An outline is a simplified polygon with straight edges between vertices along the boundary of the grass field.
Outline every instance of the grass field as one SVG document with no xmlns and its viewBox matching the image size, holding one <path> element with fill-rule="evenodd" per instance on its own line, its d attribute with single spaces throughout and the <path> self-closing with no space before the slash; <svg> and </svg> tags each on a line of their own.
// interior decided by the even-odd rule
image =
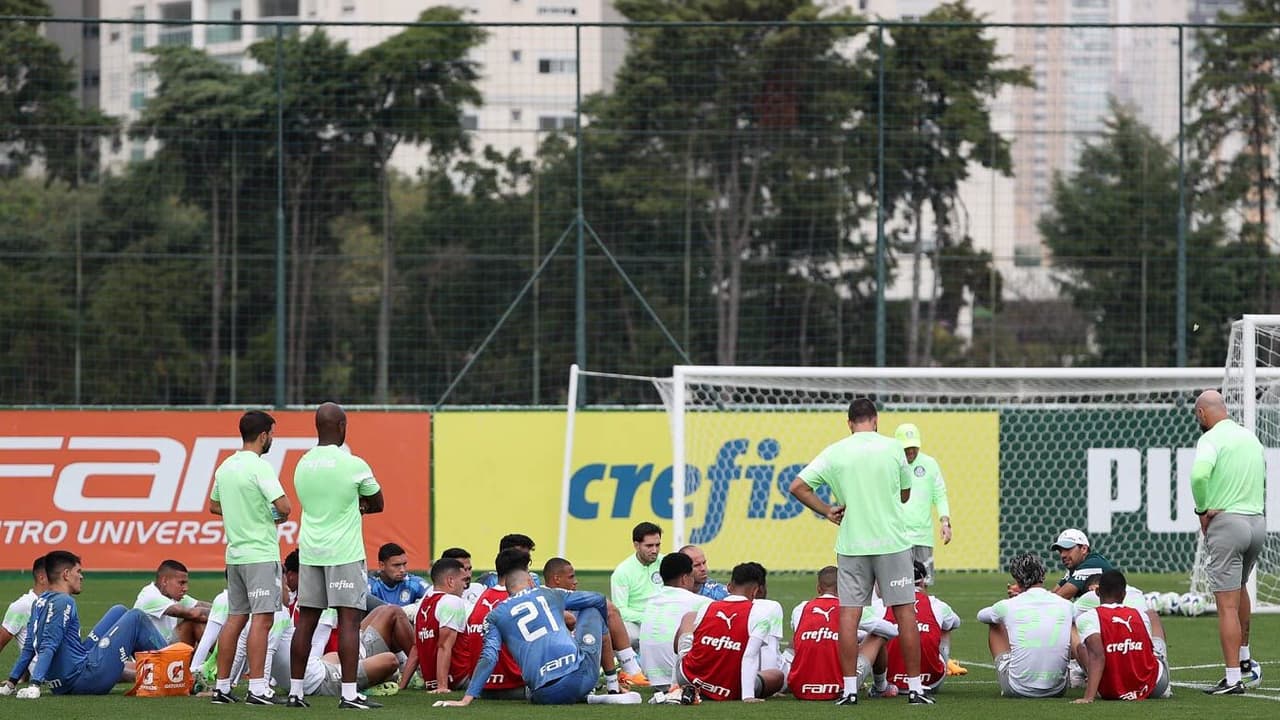
<svg viewBox="0 0 1280 720">
<path fill-rule="evenodd" d="M 1245 696 L 1213 698 L 1202 695 L 1197 688 L 1215 682 L 1222 675 L 1214 617 L 1165 619 L 1175 687 L 1175 698 L 1136 705 L 1098 702 L 1085 708 L 1068 707 L 1068 699 L 1080 696 L 1081 690 L 1068 691 L 1068 698 L 1033 701 L 1000 699 L 986 646 L 986 628 L 975 621 L 977 610 L 1002 596 L 1006 578 L 993 574 L 943 574 L 939 577 L 935 592 L 954 607 L 965 623 L 953 634 L 953 654 L 971 670 L 967 676 L 949 678 L 934 708 L 907 706 L 903 700 L 865 701 L 855 708 L 836 708 L 826 703 L 802 703 L 783 696 L 758 705 L 706 702 L 694 708 L 659 706 L 578 706 L 571 708 L 546 708 L 511 702 L 480 702 L 466 709 L 436 709 L 430 703 L 439 697 L 412 691 L 380 699 L 387 707 L 376 712 L 380 718 L 441 717 L 452 714 L 479 716 L 495 720 L 527 720 L 574 717 L 589 720 L 688 713 L 712 720 L 749 720 L 782 717 L 790 719 L 825 718 L 838 711 L 886 719 L 927 714 L 958 720 L 988 720 L 992 718 L 1022 718 L 1034 713 L 1088 713 L 1089 718 L 1157 717 L 1161 719 L 1280 718 L 1280 616 L 1257 616 L 1252 631 L 1254 655 L 1264 664 L 1263 687 Z M 134 699 L 121 696 L 126 688 L 118 685 L 115 693 L 106 697 L 46 697 L 34 702 L 0 697 L 0 718 L 100 719 L 133 716 L 168 717 L 199 720 L 271 713 L 294 714 L 303 711 L 243 706 L 213 706 L 203 698 Z M 90 626 L 112 603 L 130 604 L 147 575 L 96 574 L 89 572 L 79 601 L 82 623 Z M 812 577 L 776 573 L 769 584 L 770 597 L 782 603 L 788 614 L 795 603 L 812 595 Z M 1186 576 L 1135 576 L 1130 580 L 1145 590 L 1186 591 Z M 26 590 L 27 580 L 15 574 L 0 575 L 0 598 L 6 603 Z M 196 597 L 210 599 L 220 588 L 221 576 L 193 576 L 191 590 Z M 335 699 L 318 698 L 307 712 L 311 718 L 339 715 Z M 582 573 L 582 589 L 607 590 L 606 575 Z M 0 663 L 8 672 L 17 654 L 12 646 L 0 654 Z"/>
</svg>

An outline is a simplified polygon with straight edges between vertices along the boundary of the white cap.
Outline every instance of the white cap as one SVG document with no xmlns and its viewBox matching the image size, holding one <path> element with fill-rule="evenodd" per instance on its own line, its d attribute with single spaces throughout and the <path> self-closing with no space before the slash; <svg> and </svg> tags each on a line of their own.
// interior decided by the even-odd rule
<svg viewBox="0 0 1280 720">
<path fill-rule="evenodd" d="M 1090 546 L 1090 541 L 1083 531 L 1072 528 L 1062 531 L 1053 545 L 1051 546 L 1053 550 L 1063 550 L 1072 548 L 1078 546 Z"/>
</svg>

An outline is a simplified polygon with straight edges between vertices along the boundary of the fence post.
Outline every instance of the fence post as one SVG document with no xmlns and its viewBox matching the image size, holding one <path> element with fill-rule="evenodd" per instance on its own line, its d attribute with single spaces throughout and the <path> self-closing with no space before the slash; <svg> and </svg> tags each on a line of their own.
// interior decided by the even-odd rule
<svg viewBox="0 0 1280 720">
<path fill-rule="evenodd" d="M 283 87 L 283 25 L 278 23 L 275 27 L 276 59 L 276 140 L 277 144 L 276 183 L 276 238 L 275 281 L 276 307 L 275 360 L 274 376 L 275 386 L 275 407 L 282 408 L 287 404 L 285 362 L 286 313 L 285 294 L 285 229 L 284 182 Z"/>
<path fill-rule="evenodd" d="M 576 159 L 576 198 L 577 202 L 576 225 L 575 336 L 575 357 L 578 368 L 587 369 L 586 327 L 585 240 L 583 186 L 582 84 L 581 24 L 575 24 L 575 65 L 576 99 L 575 105 L 576 127 L 575 151 Z M 585 379 L 579 374 L 579 385 L 577 398 L 580 405 L 585 403 Z"/>
<path fill-rule="evenodd" d="M 876 272 L 876 302 L 875 363 L 877 367 L 884 367 L 886 363 L 886 318 L 885 295 L 886 269 L 885 208 L 884 210 L 885 194 L 884 188 L 885 180 L 884 160 L 885 144 L 884 95 L 885 90 L 884 35 L 884 25 L 877 25 L 878 65 L 877 122 L 877 221 L 875 266 Z"/>
<path fill-rule="evenodd" d="M 1184 105 L 1184 34 L 1185 26 L 1179 24 L 1177 37 L 1178 57 L 1178 105 L 1179 119 L 1178 142 L 1178 200 L 1176 306 L 1176 363 L 1178 367 L 1185 367 L 1187 363 L 1187 299 L 1186 234 L 1187 230 L 1185 176 L 1185 135 L 1186 129 Z"/>
</svg>

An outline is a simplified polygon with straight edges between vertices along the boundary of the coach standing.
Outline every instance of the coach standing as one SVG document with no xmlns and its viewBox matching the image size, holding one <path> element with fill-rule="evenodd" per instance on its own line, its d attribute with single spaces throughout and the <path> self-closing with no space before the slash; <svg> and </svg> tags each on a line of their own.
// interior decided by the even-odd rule
<svg viewBox="0 0 1280 720">
<path fill-rule="evenodd" d="M 858 627 L 863 608 L 870 604 L 877 581 L 885 604 L 893 608 L 899 629 L 900 643 L 908 676 L 908 702 L 912 704 L 932 704 L 935 700 L 925 695 L 920 674 L 920 643 L 914 605 L 913 564 L 903 508 L 911 494 L 912 478 L 900 443 L 878 433 L 878 413 L 874 402 L 865 397 L 853 400 L 847 413 L 850 436 L 825 448 L 793 481 L 789 491 L 806 506 L 839 526 L 836 545 L 840 607 L 839 644 L 844 690 L 836 705 L 857 704 Z M 814 490 L 827 485 L 836 504 L 825 503 Z M 848 507 L 856 508 L 856 513 L 845 513 Z"/>
<path fill-rule="evenodd" d="M 345 411 L 334 403 L 324 403 L 317 409 L 315 417 L 318 444 L 300 459 L 293 479 L 302 511 L 299 538 L 298 625 L 291 644 L 291 679 L 288 706 L 306 707 L 303 681 L 313 636 L 322 612 L 329 607 L 336 608 L 338 615 L 338 652 L 341 670 L 341 708 L 364 709 L 378 706 L 357 693 L 360 621 L 366 606 L 368 586 L 361 515 L 383 511 L 382 491 L 366 461 L 343 450 L 347 425 Z"/>
<path fill-rule="evenodd" d="M 1208 578 L 1217 602 L 1219 632 L 1225 667 L 1225 678 L 1204 692 L 1213 695 L 1243 694 L 1246 688 L 1241 680 L 1242 671 L 1253 674 L 1248 644 L 1251 613 L 1250 599 L 1245 585 L 1265 544 L 1266 525 L 1263 513 L 1266 470 L 1263 447 L 1254 433 L 1231 420 L 1223 397 L 1216 391 L 1206 390 L 1197 397 L 1194 412 L 1203 434 L 1197 445 L 1191 476 L 1191 490 L 1204 537 L 1208 561 Z"/>
</svg>

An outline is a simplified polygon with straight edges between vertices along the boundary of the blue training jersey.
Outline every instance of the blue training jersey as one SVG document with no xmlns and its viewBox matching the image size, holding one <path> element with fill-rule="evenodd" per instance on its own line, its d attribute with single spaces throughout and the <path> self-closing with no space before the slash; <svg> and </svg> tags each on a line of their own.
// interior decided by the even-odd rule
<svg viewBox="0 0 1280 720">
<path fill-rule="evenodd" d="M 76 602 L 69 594 L 55 591 L 46 591 L 34 602 L 28 623 L 27 634 L 22 651 L 10 675 L 11 679 L 19 677 L 34 658 L 36 662 L 31 674 L 32 683 L 49 682 L 56 686 L 64 685 L 80 673 L 88 652 L 80 637 L 80 624 Z"/>
<path fill-rule="evenodd" d="M 714 580 L 708 579 L 699 591 L 699 595 L 715 600 L 723 600 L 729 594 L 726 586 Z"/>
<path fill-rule="evenodd" d="M 570 592 L 539 587 L 527 589 L 505 600 L 494 608 L 485 619 L 484 642 L 477 667 L 466 693 L 478 698 L 495 665 L 503 643 L 519 665 L 525 684 L 531 689 L 537 689 L 574 671 L 581 661 L 575 639 L 565 626 L 563 616 L 565 610 L 579 612 L 595 607 L 604 619 L 607 613 L 605 597 L 599 593 L 579 591 Z"/>
<path fill-rule="evenodd" d="M 375 574 L 368 579 L 368 590 L 370 594 L 389 604 L 404 606 L 414 603 L 427 595 L 429 590 L 428 584 L 421 577 L 409 574 L 401 581 L 393 585 L 388 585 L 380 576 Z"/>
</svg>

